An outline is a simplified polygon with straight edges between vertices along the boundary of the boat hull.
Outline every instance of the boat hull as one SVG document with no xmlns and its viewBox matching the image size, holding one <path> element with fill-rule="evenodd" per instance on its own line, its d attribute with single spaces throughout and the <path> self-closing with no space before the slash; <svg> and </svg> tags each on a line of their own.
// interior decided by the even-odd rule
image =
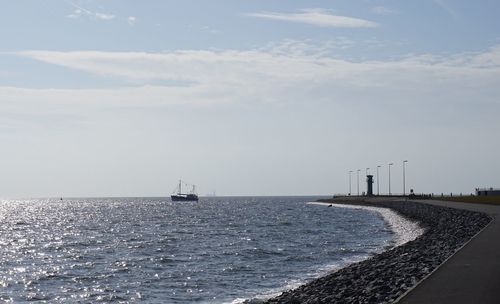
<svg viewBox="0 0 500 304">
<path fill-rule="evenodd" d="M 196 195 L 190 194 L 186 194 L 188 195 L 172 195 L 171 198 L 172 201 L 198 201 L 198 196 Z"/>
</svg>

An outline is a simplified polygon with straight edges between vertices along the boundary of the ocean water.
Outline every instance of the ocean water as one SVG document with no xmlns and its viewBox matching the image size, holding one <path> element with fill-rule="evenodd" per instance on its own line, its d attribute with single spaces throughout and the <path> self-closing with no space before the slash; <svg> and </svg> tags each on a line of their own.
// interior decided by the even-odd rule
<svg viewBox="0 0 500 304">
<path fill-rule="evenodd" d="M 240 303 L 247 299 L 266 298 L 348 264 L 368 257 L 396 244 L 397 235 L 380 213 L 372 210 L 330 207 L 308 203 L 316 198 L 300 197 L 216 197 L 201 198 L 199 202 L 172 202 L 165 198 L 124 198 L 9 200 L 0 202 L 0 300 L 13 302 L 44 301 L 52 303 L 140 302 L 149 303 Z"/>
</svg>

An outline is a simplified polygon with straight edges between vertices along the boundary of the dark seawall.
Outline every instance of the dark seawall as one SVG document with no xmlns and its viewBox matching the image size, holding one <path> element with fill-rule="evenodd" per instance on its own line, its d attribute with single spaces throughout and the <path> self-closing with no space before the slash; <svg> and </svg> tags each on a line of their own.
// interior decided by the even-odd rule
<svg viewBox="0 0 500 304">
<path fill-rule="evenodd" d="M 409 219 L 420 222 L 427 231 L 416 239 L 398 247 L 393 248 L 364 261 L 350 265 L 333 273 L 310 282 L 296 289 L 284 292 L 280 295 L 267 301 L 268 304 L 284 303 L 392 303 L 412 288 L 451 256 L 490 222 L 491 218 L 484 213 L 448 208 L 409 201 L 378 202 L 374 203 L 359 201 L 325 200 L 322 202 L 361 205 L 389 208 Z"/>
</svg>

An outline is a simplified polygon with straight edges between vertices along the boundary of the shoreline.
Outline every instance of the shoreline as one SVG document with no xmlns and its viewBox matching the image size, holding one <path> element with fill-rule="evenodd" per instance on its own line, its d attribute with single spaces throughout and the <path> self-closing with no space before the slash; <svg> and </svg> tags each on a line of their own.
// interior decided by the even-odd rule
<svg viewBox="0 0 500 304">
<path fill-rule="evenodd" d="M 424 233 L 425 233 L 425 228 L 421 226 L 419 222 L 410 220 L 389 208 L 374 206 L 358 205 L 338 203 L 332 204 L 324 202 L 312 202 L 308 204 L 315 204 L 324 206 L 328 206 L 332 205 L 339 208 L 362 209 L 374 212 L 380 215 L 393 232 L 395 236 L 393 241 L 394 243 L 390 248 L 385 251 L 404 244 L 415 239 Z"/>
<path fill-rule="evenodd" d="M 310 282 L 295 289 L 284 292 L 280 295 L 264 302 L 269 304 L 288 303 L 393 303 L 399 300 L 438 268 L 490 223 L 491 217 L 481 212 L 449 208 L 411 201 L 406 201 L 335 199 L 318 201 L 327 204 L 334 204 L 338 203 L 344 205 L 389 208 L 405 218 L 418 223 L 425 229 L 424 233 L 413 240 L 385 251 L 361 262 L 351 264 L 346 267 Z"/>
</svg>

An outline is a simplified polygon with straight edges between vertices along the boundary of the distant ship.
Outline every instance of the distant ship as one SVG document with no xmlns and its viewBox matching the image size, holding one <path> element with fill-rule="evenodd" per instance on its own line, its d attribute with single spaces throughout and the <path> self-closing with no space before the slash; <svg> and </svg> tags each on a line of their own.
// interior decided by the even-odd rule
<svg viewBox="0 0 500 304">
<path fill-rule="evenodd" d="M 192 187 L 191 191 L 188 193 L 182 193 L 182 186 L 183 182 L 180 180 L 177 188 L 171 196 L 172 201 L 198 201 L 198 196 L 196 193 L 195 189 L 195 185 L 191 185 Z"/>
</svg>

